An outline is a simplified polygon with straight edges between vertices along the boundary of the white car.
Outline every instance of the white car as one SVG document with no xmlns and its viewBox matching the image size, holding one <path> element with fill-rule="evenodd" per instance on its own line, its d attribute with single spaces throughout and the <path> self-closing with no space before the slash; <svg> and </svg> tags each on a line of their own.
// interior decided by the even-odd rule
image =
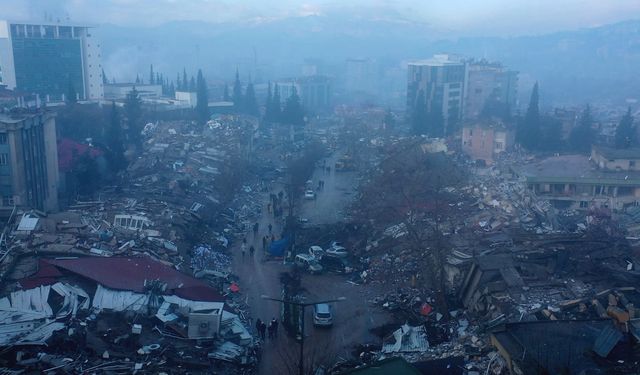
<svg viewBox="0 0 640 375">
<path fill-rule="evenodd" d="M 331 256 L 341 258 L 347 257 L 349 254 L 345 247 L 340 242 L 334 241 L 329 245 L 331 246 L 324 251 L 327 256 Z"/>
<path fill-rule="evenodd" d="M 320 246 L 314 245 L 308 249 L 309 254 L 314 257 L 318 260 L 320 260 L 323 256 L 325 252 L 324 251 Z"/>
<path fill-rule="evenodd" d="M 306 190 L 304 194 L 304 198 L 308 200 L 314 200 L 316 197 L 315 192 L 312 190 Z"/>
</svg>

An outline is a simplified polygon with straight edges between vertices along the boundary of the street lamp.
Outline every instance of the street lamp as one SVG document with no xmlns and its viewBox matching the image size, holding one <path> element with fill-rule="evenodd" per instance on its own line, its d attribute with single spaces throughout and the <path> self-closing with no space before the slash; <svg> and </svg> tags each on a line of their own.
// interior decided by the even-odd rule
<svg viewBox="0 0 640 375">
<path fill-rule="evenodd" d="M 324 303 L 341 302 L 347 299 L 344 297 L 339 297 L 334 299 L 317 301 L 311 302 L 296 302 L 296 301 L 273 298 L 266 295 L 262 295 L 261 298 L 267 300 L 275 301 L 290 304 L 301 307 L 301 334 L 300 347 L 299 370 L 299 375 L 304 375 L 304 363 L 303 365 L 304 357 L 304 340 L 305 336 L 304 332 L 305 324 L 304 320 L 306 307 L 318 304 Z"/>
</svg>

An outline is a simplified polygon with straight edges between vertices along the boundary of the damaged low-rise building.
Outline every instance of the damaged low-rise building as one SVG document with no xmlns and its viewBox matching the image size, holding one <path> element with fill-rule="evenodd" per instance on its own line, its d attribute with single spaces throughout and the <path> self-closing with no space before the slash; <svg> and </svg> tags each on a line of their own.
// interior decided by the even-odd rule
<svg viewBox="0 0 640 375">
<path fill-rule="evenodd" d="M 640 171 L 635 168 L 636 160 L 640 160 L 640 149 L 618 151 L 594 146 L 591 157 L 580 155 L 569 155 L 553 156 L 530 164 L 513 167 L 514 173 L 523 178 L 528 188 L 541 198 L 549 201 L 557 208 L 587 209 L 595 207 L 601 207 L 619 210 L 632 205 L 637 205 L 640 200 Z"/>
</svg>

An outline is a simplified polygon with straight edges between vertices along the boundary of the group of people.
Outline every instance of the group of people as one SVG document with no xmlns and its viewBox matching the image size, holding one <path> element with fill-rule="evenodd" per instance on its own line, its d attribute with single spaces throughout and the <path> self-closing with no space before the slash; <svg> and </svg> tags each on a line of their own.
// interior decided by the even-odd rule
<svg viewBox="0 0 640 375">
<path fill-rule="evenodd" d="M 247 249 L 247 240 L 245 236 L 241 245 L 241 250 L 243 261 L 244 261 Z M 255 252 L 255 249 L 253 245 L 249 246 L 249 252 L 251 257 L 253 257 Z"/>
<path fill-rule="evenodd" d="M 268 325 L 260 319 L 257 319 L 256 324 L 256 329 L 261 339 L 265 341 L 265 336 L 268 331 L 268 338 L 273 339 L 277 338 L 278 330 L 278 322 L 274 317 Z"/>
<path fill-rule="evenodd" d="M 269 213 L 273 213 L 274 217 L 278 217 L 282 215 L 283 209 L 283 207 L 284 191 L 280 191 L 277 195 L 272 193 L 271 195 L 270 193 L 270 200 L 267 204 L 267 209 Z"/>
</svg>

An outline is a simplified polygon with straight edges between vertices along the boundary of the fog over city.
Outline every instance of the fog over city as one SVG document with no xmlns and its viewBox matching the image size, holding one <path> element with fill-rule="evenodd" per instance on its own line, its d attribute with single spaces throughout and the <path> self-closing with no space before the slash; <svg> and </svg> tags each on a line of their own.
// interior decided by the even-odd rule
<svg viewBox="0 0 640 375">
<path fill-rule="evenodd" d="M 386 0 L 304 1 L 282 0 L 0 0 L 0 374 L 282 374 L 286 375 L 399 374 L 447 375 L 638 374 L 640 368 L 640 251 L 640 2 L 636 0 Z"/>
</svg>

